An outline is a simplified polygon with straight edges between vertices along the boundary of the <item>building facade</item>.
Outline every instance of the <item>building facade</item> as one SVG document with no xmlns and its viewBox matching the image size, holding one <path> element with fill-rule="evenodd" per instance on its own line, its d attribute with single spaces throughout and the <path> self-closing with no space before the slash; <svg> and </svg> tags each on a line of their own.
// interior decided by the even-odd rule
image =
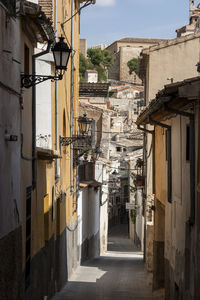
<svg viewBox="0 0 200 300">
<path fill-rule="evenodd" d="M 198 189 L 198 166 L 195 162 L 198 156 L 198 123 L 199 105 L 197 68 L 199 48 L 198 44 L 200 36 L 197 34 L 184 36 L 161 44 L 142 51 L 140 65 L 140 75 L 145 83 L 145 99 L 147 107 L 139 116 L 136 122 L 138 126 L 145 134 L 144 144 L 145 148 L 145 174 L 146 178 L 145 197 L 146 214 L 145 257 L 147 269 L 153 272 L 153 288 L 157 290 L 165 287 L 166 299 L 199 299 L 199 289 L 197 283 L 199 277 L 198 268 L 199 255 L 195 248 L 198 243 L 197 233 L 198 229 L 198 213 L 197 209 Z M 185 63 L 181 64 L 183 59 Z M 151 241 L 153 236 L 153 244 Z"/>
<path fill-rule="evenodd" d="M 164 40 L 158 39 L 153 39 L 133 38 L 124 38 L 114 42 L 106 48 L 111 53 L 109 54 L 114 55 L 114 62 L 111 68 L 109 68 L 108 77 L 110 79 L 112 79 L 124 82 L 131 82 L 137 84 L 141 84 L 142 82 L 135 72 L 134 71 L 131 75 L 129 72 L 129 68 L 127 64 L 130 60 L 134 58 L 138 58 L 143 48 L 148 48 L 148 47 L 159 43 Z"/>
</svg>

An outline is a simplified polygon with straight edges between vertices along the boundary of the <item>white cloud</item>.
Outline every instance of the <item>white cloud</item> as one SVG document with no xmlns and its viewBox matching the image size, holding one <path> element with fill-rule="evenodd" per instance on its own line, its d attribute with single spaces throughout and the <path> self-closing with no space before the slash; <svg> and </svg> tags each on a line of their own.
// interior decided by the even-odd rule
<svg viewBox="0 0 200 300">
<path fill-rule="evenodd" d="M 96 0 L 96 4 L 99 6 L 111 6 L 115 5 L 116 1 L 114 0 Z"/>
</svg>

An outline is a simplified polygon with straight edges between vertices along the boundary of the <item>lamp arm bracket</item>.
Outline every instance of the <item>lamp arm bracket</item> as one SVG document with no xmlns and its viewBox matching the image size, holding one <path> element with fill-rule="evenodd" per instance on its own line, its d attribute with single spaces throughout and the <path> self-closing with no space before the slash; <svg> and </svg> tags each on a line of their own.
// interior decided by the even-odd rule
<svg viewBox="0 0 200 300">
<path fill-rule="evenodd" d="M 32 75 L 25 74 L 21 74 L 21 88 L 29 88 L 45 81 L 50 80 L 53 82 L 56 80 L 62 80 L 63 76 L 62 74 L 56 75 L 56 76 L 38 75 L 30 74 Z"/>
</svg>

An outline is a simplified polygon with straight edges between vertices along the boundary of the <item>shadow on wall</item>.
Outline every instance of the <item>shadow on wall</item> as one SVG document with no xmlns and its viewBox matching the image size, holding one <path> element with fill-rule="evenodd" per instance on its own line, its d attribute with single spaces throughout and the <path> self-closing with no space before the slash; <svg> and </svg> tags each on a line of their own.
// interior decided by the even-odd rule
<svg viewBox="0 0 200 300">
<path fill-rule="evenodd" d="M 53 198 L 48 196 L 46 186 L 47 179 L 46 176 L 46 169 L 47 165 L 46 162 L 39 162 L 37 178 L 38 178 L 37 187 L 37 203 L 32 203 L 32 207 L 34 207 L 35 213 L 35 219 L 32 223 L 35 228 L 31 230 L 33 233 L 32 240 L 40 239 L 44 238 L 44 246 L 32 259 L 30 263 L 30 278 L 29 283 L 25 292 L 25 299 L 29 300 L 44 299 L 45 296 L 51 297 L 64 286 L 68 278 L 67 259 L 67 245 L 66 228 L 60 235 L 60 226 L 61 218 L 66 221 L 66 200 L 62 205 L 58 199 L 57 202 L 53 203 L 48 200 Z M 25 277 L 27 277 L 27 272 L 25 272 Z M 39 227 L 43 225 L 43 229 Z"/>
</svg>

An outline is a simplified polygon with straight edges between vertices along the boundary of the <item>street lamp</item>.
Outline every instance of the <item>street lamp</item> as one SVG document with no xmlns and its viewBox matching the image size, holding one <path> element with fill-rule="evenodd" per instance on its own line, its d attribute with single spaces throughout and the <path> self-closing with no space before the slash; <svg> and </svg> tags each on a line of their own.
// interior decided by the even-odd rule
<svg viewBox="0 0 200 300">
<path fill-rule="evenodd" d="M 62 146 L 67 146 L 75 142 L 75 141 L 82 140 L 84 139 L 85 141 L 88 136 L 89 131 L 91 131 L 92 124 L 93 120 L 88 118 L 86 114 L 83 114 L 85 115 L 79 117 L 78 120 L 79 134 L 75 136 L 69 137 L 60 137 L 60 142 Z"/>
<path fill-rule="evenodd" d="M 87 133 L 89 132 L 92 121 L 92 120 L 87 117 L 87 114 L 82 115 L 84 116 L 79 116 L 78 120 L 78 124 L 80 133 L 80 135 L 84 136 L 89 134 Z"/>
<path fill-rule="evenodd" d="M 64 76 L 63 75 L 67 68 L 67 66 L 69 59 L 70 55 L 72 51 L 67 44 L 67 43 L 64 42 L 64 37 L 62 36 L 58 38 L 60 41 L 56 43 L 54 47 L 52 49 L 53 54 L 56 68 L 56 70 L 60 71 L 60 75 Z M 64 69 L 64 73 L 63 71 Z"/>
<path fill-rule="evenodd" d="M 59 37 L 59 40 L 52 49 L 53 54 L 55 63 L 55 68 L 58 73 L 54 76 L 43 75 L 29 74 L 22 74 L 21 77 L 21 88 L 29 88 L 47 80 L 55 81 L 56 80 L 62 80 L 64 73 L 67 69 L 67 65 L 69 60 L 70 55 L 72 51 L 69 47 L 64 41 L 64 37 L 60 36 L 62 37 Z"/>
</svg>

